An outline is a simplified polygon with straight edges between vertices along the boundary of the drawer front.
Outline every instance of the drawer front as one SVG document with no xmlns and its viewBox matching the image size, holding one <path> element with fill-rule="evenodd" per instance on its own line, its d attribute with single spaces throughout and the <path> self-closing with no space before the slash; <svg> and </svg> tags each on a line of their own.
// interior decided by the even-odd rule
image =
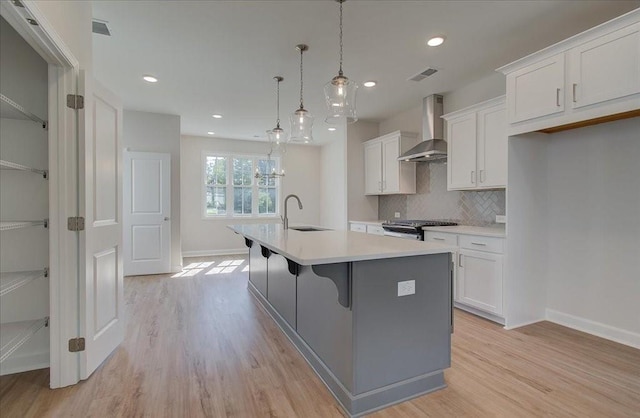
<svg viewBox="0 0 640 418">
<path fill-rule="evenodd" d="M 351 231 L 367 233 L 367 226 L 364 224 L 351 223 L 350 225 L 350 229 Z"/>
<path fill-rule="evenodd" d="M 445 233 L 430 231 L 425 231 L 425 241 L 445 244 L 457 246 L 458 244 L 458 235 L 450 233 Z"/>
<path fill-rule="evenodd" d="M 465 235 L 460 235 L 460 240 L 459 244 L 460 248 L 467 249 L 497 253 L 504 253 L 504 239 L 500 238 L 479 236 Z"/>
<path fill-rule="evenodd" d="M 384 230 L 381 226 L 375 225 L 367 225 L 366 228 L 367 233 L 371 234 L 380 235 L 384 235 Z"/>
</svg>

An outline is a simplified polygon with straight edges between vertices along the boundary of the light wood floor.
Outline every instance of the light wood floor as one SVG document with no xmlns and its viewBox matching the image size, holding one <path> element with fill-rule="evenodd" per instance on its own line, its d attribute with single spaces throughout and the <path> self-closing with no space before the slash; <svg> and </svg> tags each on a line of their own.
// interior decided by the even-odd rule
<svg viewBox="0 0 640 418">
<path fill-rule="evenodd" d="M 237 256 L 208 259 L 210 264 L 199 264 L 203 259 L 187 259 L 189 267 L 181 277 L 161 276 L 125 278 L 128 324 L 125 342 L 88 380 L 70 388 L 49 390 L 47 370 L 29 372 L 0 378 L 0 413 L 1 417 L 254 417 L 342 417 L 341 411 L 326 388 L 269 317 L 247 293 L 247 261 Z M 640 351 L 548 323 L 537 324 L 513 331 L 506 331 L 497 325 L 457 310 L 452 351 L 452 366 L 446 373 L 447 388 L 376 413 L 372 417 L 640 417 Z"/>
</svg>

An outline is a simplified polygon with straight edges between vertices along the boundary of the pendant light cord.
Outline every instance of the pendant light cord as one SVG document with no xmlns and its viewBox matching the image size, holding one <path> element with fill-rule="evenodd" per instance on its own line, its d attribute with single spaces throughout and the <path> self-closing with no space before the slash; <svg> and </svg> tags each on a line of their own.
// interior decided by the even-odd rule
<svg viewBox="0 0 640 418">
<path fill-rule="evenodd" d="M 300 50 L 300 109 L 304 109 L 303 102 L 303 53 L 304 49 L 302 47 Z"/>
<path fill-rule="evenodd" d="M 343 74 L 342 63 L 343 65 L 343 4 L 344 0 L 340 0 L 339 2 L 340 6 L 340 17 L 339 30 L 340 52 L 340 57 L 339 62 L 340 60 L 339 71 L 339 75 L 342 76 Z"/>
<path fill-rule="evenodd" d="M 280 128 L 279 108 L 279 89 L 280 79 L 276 77 L 277 83 L 277 123 L 276 127 L 279 128 Z"/>
</svg>

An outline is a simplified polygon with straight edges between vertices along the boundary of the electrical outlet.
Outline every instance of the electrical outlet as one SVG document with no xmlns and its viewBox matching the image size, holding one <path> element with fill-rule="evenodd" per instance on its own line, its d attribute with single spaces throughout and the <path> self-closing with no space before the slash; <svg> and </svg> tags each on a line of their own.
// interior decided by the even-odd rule
<svg viewBox="0 0 640 418">
<path fill-rule="evenodd" d="M 408 280 L 410 281 L 406 281 L 398 282 L 398 297 L 410 295 L 415 294 L 415 280 Z"/>
<path fill-rule="evenodd" d="M 395 212 L 394 214 L 395 218 L 400 218 L 400 212 Z"/>
</svg>

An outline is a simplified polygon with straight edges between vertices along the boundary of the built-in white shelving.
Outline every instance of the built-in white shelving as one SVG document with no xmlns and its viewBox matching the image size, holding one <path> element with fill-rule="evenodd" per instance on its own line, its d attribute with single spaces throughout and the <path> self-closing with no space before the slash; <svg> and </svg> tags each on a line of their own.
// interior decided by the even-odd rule
<svg viewBox="0 0 640 418">
<path fill-rule="evenodd" d="M 0 273 L 0 296 L 3 296 L 35 280 L 47 277 L 48 275 L 48 269 L 42 269 L 42 270 L 11 272 L 6 272 Z"/>
<path fill-rule="evenodd" d="M 23 107 L 3 94 L 0 93 L 0 117 L 10 119 L 30 120 L 38 123 L 42 125 L 43 129 L 47 129 L 47 121 L 40 118 L 32 113 L 28 111 Z"/>
<path fill-rule="evenodd" d="M 49 317 L 41 318 L 42 319 L 15 322 L 0 324 L 0 363 L 4 362 L 7 358 L 21 346 L 24 344 L 41 329 L 48 325 Z"/>
<path fill-rule="evenodd" d="M 24 228 L 36 226 L 44 226 L 46 229 L 48 226 L 48 220 L 44 220 L 40 221 L 0 221 L 0 231 L 4 231 Z"/>
<path fill-rule="evenodd" d="M 32 172 L 38 174 L 42 175 L 44 179 L 48 178 L 48 174 L 47 170 L 43 170 L 30 167 L 12 162 L 4 160 L 0 160 L 0 169 L 7 170 L 15 170 Z"/>
</svg>

